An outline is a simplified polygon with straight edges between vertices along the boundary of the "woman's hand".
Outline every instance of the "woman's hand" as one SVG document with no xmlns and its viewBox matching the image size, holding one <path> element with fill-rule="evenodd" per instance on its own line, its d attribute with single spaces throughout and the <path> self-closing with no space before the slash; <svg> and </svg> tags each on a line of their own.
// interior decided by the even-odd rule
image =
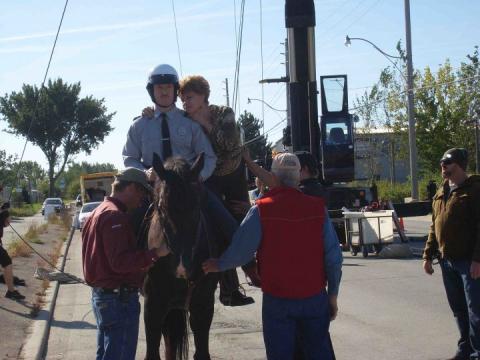
<svg viewBox="0 0 480 360">
<path fill-rule="evenodd" d="M 152 118 L 154 117 L 154 108 L 152 107 L 147 107 L 142 110 L 142 115 L 143 117 Z"/>
</svg>

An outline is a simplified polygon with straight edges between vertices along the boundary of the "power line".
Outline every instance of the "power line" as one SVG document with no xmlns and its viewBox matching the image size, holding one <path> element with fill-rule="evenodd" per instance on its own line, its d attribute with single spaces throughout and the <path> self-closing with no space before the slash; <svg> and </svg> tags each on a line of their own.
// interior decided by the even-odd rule
<svg viewBox="0 0 480 360">
<path fill-rule="evenodd" d="M 238 36 L 236 42 L 237 46 L 236 57 L 236 64 L 234 80 L 233 99 L 233 108 L 237 114 L 238 113 L 237 108 L 239 104 L 239 82 L 240 68 L 241 54 L 243 34 L 244 15 L 245 1 L 246 0 L 242 0 L 240 12 L 240 20 Z"/>
<path fill-rule="evenodd" d="M 20 164 L 23 159 L 31 130 L 36 116 L 40 97 L 45 86 L 44 85 L 47 77 L 54 53 L 64 17 L 68 4 L 68 0 L 66 0 L 57 30 L 54 42 L 52 48 L 47 66 L 45 72 L 43 80 L 35 103 L 33 115 L 32 119 L 30 122 L 29 127 L 27 132 L 24 146 L 18 163 Z M 16 175 L 16 181 L 17 183 L 20 171 L 20 166 Z M 11 190 L 8 201 L 10 201 L 13 193 Z"/>
<path fill-rule="evenodd" d="M 342 33 L 345 33 L 351 26 L 357 22 L 363 17 L 381 1 L 382 0 L 378 0 L 375 2 L 370 6 L 360 15 L 353 20 L 347 27 L 342 30 Z M 325 39 L 324 44 L 327 43 L 328 43 L 337 37 L 336 33 L 326 40 Z M 331 30 L 331 28 L 329 28 L 329 33 Z"/>
<path fill-rule="evenodd" d="M 458 83 L 467 82 L 468 80 L 479 79 L 480 79 L 480 75 L 473 75 L 475 76 L 460 78 L 462 79 L 451 80 L 453 81 L 435 82 L 434 84 L 427 86 L 416 87 L 411 90 L 415 91 L 428 89 L 433 88 L 437 86 L 453 84 L 454 83 Z M 389 99 L 393 95 L 389 94 L 388 96 L 378 99 L 372 102 L 367 105 L 362 106 L 358 106 L 351 108 L 349 108 L 349 111 L 355 111 L 355 110 L 364 108 L 368 106 L 373 106 L 385 101 Z M 400 93 L 394 95 L 395 96 L 400 95 L 404 95 L 408 93 L 408 89 L 407 90 L 399 92 Z"/>
<path fill-rule="evenodd" d="M 175 8 L 174 1 L 174 0 L 171 1 L 172 6 L 174 21 L 174 23 L 176 35 L 177 50 L 178 56 L 180 69 L 180 73 L 183 78 L 183 72 L 182 65 L 180 48 L 179 41 L 179 37 L 177 25 Z"/>
<path fill-rule="evenodd" d="M 260 9 L 260 45 L 261 67 L 261 78 L 263 81 L 264 77 L 264 69 L 263 48 L 263 11 L 262 0 L 259 1 Z M 265 108 L 264 103 L 265 105 L 264 98 L 264 84 L 262 81 L 261 87 L 262 109 L 262 128 L 264 134 L 265 132 Z"/>
</svg>

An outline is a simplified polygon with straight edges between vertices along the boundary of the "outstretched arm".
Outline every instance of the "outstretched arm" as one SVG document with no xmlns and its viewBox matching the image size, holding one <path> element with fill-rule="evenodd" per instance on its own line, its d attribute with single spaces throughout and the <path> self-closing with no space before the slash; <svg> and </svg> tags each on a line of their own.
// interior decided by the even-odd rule
<svg viewBox="0 0 480 360">
<path fill-rule="evenodd" d="M 250 154 L 248 148 L 244 147 L 244 149 L 242 153 L 245 163 L 250 171 L 257 177 L 267 186 L 271 188 L 281 185 L 275 175 L 265 169 L 261 167 L 257 164 L 251 159 Z"/>
</svg>

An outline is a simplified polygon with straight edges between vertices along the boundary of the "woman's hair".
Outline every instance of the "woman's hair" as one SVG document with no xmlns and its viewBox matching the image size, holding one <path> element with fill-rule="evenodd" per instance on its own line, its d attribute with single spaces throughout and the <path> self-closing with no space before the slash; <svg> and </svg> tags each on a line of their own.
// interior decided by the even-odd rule
<svg viewBox="0 0 480 360">
<path fill-rule="evenodd" d="M 210 92 L 210 87 L 208 81 L 203 77 L 199 75 L 191 75 L 187 76 L 180 80 L 179 91 L 180 96 L 184 95 L 187 92 L 191 91 L 201 95 L 205 95 L 205 101 L 208 103 Z"/>
</svg>

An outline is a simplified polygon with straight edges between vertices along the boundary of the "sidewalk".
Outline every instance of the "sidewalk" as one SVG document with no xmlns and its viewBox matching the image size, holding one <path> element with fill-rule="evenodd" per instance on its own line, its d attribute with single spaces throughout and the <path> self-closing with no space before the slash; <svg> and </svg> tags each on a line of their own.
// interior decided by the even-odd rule
<svg viewBox="0 0 480 360">
<path fill-rule="evenodd" d="M 41 214 L 42 213 L 38 213 L 34 215 L 29 217 L 16 217 L 11 220 L 11 225 L 19 234 L 23 236 L 27 231 L 29 227 L 33 224 L 39 226 L 47 222 Z M 9 243 L 18 239 L 18 237 L 9 225 L 8 227 L 4 228 L 4 235 L 2 240 L 4 248 L 7 248 Z"/>
</svg>

